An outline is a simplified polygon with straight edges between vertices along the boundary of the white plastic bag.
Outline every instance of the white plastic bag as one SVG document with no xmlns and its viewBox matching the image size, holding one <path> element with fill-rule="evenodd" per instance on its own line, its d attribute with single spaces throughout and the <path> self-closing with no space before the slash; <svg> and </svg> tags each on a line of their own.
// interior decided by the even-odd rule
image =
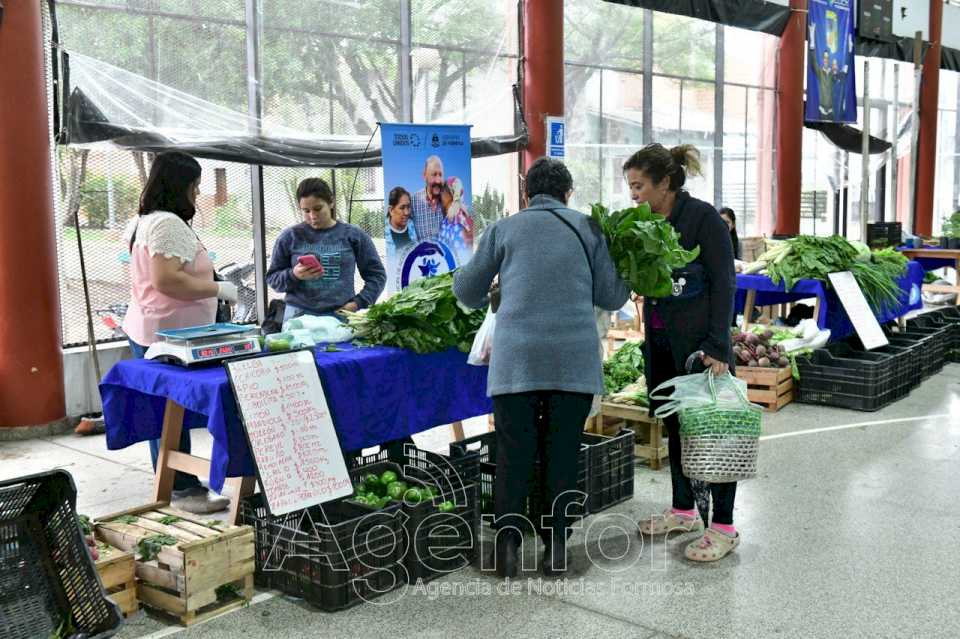
<svg viewBox="0 0 960 639">
<path fill-rule="evenodd" d="M 475 337 L 468 358 L 468 364 L 478 366 L 485 366 L 489 364 L 496 321 L 495 313 L 488 309 L 486 316 Z"/>
<path fill-rule="evenodd" d="M 283 331 L 298 333 L 304 342 L 311 341 L 310 345 L 317 343 L 330 343 L 350 341 L 354 336 L 351 328 L 335 317 L 302 315 L 291 319 L 284 323 Z"/>
</svg>

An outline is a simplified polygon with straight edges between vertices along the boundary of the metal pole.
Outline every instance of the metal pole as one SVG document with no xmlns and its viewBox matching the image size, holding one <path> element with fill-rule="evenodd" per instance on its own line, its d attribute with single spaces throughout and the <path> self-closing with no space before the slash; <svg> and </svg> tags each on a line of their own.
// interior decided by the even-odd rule
<svg viewBox="0 0 960 639">
<path fill-rule="evenodd" d="M 599 81 L 599 115 L 600 119 L 599 123 L 598 158 L 599 186 L 598 201 L 602 203 L 606 201 L 604 193 L 604 147 L 606 139 L 606 121 L 604 111 L 604 71 L 600 68 Z"/>
<path fill-rule="evenodd" d="M 715 47 L 715 59 L 716 63 L 714 112 L 714 152 L 713 157 L 714 205 L 723 205 L 723 192 L 722 188 L 723 172 L 723 160 L 724 120 L 723 116 L 724 104 L 724 59 L 725 55 L 724 26 L 717 23 L 715 31 L 716 40 Z M 743 221 L 743 229 L 747 228 L 744 216 Z"/>
<path fill-rule="evenodd" d="M 262 73 L 260 51 L 262 28 L 261 16 L 262 12 L 261 0 L 246 0 L 246 46 L 248 102 L 248 125 L 251 135 L 260 137 L 263 98 L 261 77 Z M 264 185 L 264 171 L 262 165 L 253 165 L 250 172 L 251 187 L 252 222 L 254 239 L 254 256 L 257 317 L 260 323 L 266 318 L 268 289 L 265 278 L 266 272 L 266 243 Z"/>
<path fill-rule="evenodd" d="M 864 59 L 863 102 L 862 106 L 863 118 L 861 152 L 861 170 L 860 209 L 860 242 L 867 242 L 867 228 L 869 212 L 869 188 L 870 184 L 869 149 L 870 109 L 870 99 L 869 95 L 870 83 L 869 60 Z"/>
<path fill-rule="evenodd" d="M 893 68 L 893 95 L 892 122 L 891 128 L 892 136 L 892 145 L 890 150 L 891 158 L 891 204 L 892 218 L 895 222 L 898 218 L 899 208 L 898 184 L 899 172 L 899 155 L 898 151 L 900 120 L 899 109 L 900 105 L 899 96 L 899 64 L 894 63 Z"/>
<path fill-rule="evenodd" d="M 401 107 L 401 116 L 403 122 L 412 122 L 413 110 L 412 79 L 412 62 L 411 58 L 412 44 L 412 24 L 410 0 L 400 0 L 399 6 L 400 10 L 400 27 L 399 72 Z"/>
<path fill-rule="evenodd" d="M 914 90 L 911 120 L 911 148 L 907 218 L 906 231 L 913 235 L 915 226 L 916 200 L 917 157 L 919 141 L 919 102 L 922 71 L 922 32 L 918 31 L 915 36 L 914 47 Z"/>
<path fill-rule="evenodd" d="M 650 144 L 653 140 L 652 126 L 653 76 L 653 45 L 654 11 L 645 8 L 643 23 L 643 84 L 642 107 L 643 116 L 642 133 L 642 140 L 644 145 Z"/>
</svg>

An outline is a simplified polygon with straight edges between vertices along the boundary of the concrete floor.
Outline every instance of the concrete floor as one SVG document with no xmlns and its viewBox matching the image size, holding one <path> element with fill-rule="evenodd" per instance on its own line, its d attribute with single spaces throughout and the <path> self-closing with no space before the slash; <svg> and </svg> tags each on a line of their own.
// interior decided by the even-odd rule
<svg viewBox="0 0 960 639">
<path fill-rule="evenodd" d="M 185 638 L 282 637 L 635 637 L 785 638 L 882 637 L 960 637 L 960 585 L 955 538 L 960 532 L 960 514 L 951 506 L 960 496 L 960 366 L 954 363 L 894 405 L 873 414 L 793 404 L 765 419 L 759 477 L 740 486 L 735 515 L 744 542 L 734 554 L 715 565 L 691 565 L 681 554 L 691 536 L 641 546 L 628 527 L 638 518 L 661 510 L 669 497 L 669 471 L 637 468 L 635 499 L 586 520 L 587 530 L 575 531 L 573 566 L 566 582 L 546 581 L 533 572 L 518 582 L 519 593 L 499 593 L 499 582 L 471 568 L 432 582 L 427 590 L 412 587 L 343 612 L 328 615 L 276 592 L 260 592 L 251 606 L 186 630 L 143 612 L 129 620 L 118 635 L 123 638 L 180 635 Z M 103 438 L 62 437 L 0 444 L 0 479 L 61 466 L 73 474 L 79 489 L 78 510 L 96 516 L 144 503 L 149 497 L 152 478 L 145 443 L 120 451 L 106 451 Z M 450 432 L 442 427 L 416 437 L 420 446 L 443 448 Z M 209 451 L 206 434 L 194 431 L 195 451 Z M 484 419 L 470 422 L 467 434 L 484 430 Z"/>
</svg>

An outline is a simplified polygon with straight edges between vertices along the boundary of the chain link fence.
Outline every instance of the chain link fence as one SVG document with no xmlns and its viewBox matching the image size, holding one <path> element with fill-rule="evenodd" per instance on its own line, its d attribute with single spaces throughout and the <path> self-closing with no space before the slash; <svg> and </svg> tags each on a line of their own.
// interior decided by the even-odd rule
<svg viewBox="0 0 960 639">
<path fill-rule="evenodd" d="M 60 44 L 68 51 L 85 55 L 239 114 L 251 114 L 252 96 L 258 93 L 264 126 L 275 125 L 319 135 L 373 136 L 379 121 L 470 122 L 474 137 L 514 133 L 512 86 L 517 80 L 518 44 L 518 3 L 507 0 L 480 3 L 464 0 L 272 0 L 260 3 L 260 84 L 247 61 L 248 20 L 245 0 L 59 0 L 56 5 Z M 120 328 L 129 298 L 129 252 L 123 238 L 125 226 L 137 211 L 152 155 L 95 144 L 88 147 L 56 147 L 54 160 L 57 240 L 60 274 L 62 338 L 65 347 L 87 343 L 87 323 L 80 249 L 81 243 L 97 341 L 124 339 Z M 255 270 L 251 165 L 200 159 L 203 170 L 194 227 L 219 272 L 239 285 L 241 298 L 234 321 L 256 321 L 257 284 Z M 305 177 L 324 177 L 334 188 L 339 217 L 370 234 L 383 257 L 384 199 L 381 168 L 341 169 L 265 167 L 263 173 L 266 261 L 281 230 L 302 220 L 295 199 L 296 185 Z M 474 202 L 479 230 L 516 207 L 516 153 L 473 161 Z M 163 97 L 147 119 L 163 126 Z"/>
</svg>

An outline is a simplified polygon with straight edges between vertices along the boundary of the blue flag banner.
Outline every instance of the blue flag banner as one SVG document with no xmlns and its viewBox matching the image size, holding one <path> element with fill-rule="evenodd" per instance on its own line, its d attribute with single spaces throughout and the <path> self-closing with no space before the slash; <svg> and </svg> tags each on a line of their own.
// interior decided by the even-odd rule
<svg viewBox="0 0 960 639">
<path fill-rule="evenodd" d="M 854 53 L 854 17 L 852 9 L 852 0 L 808 0 L 808 69 L 805 120 L 825 122 L 857 122 Z"/>
<path fill-rule="evenodd" d="M 419 279 L 445 273 L 467 262 L 473 254 L 474 228 L 472 213 L 470 125 L 396 124 L 381 124 L 381 136 L 385 202 L 385 238 L 388 280 L 387 291 L 394 292 Z"/>
</svg>

